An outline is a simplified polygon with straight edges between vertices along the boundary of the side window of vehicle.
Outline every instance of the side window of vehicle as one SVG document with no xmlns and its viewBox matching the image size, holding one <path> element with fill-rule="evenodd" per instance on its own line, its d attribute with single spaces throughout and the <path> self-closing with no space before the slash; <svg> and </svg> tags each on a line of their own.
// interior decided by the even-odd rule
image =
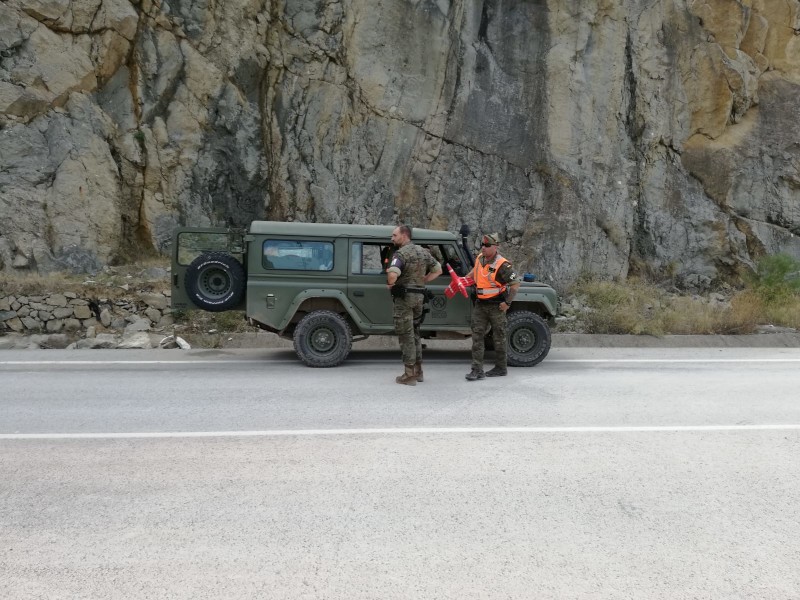
<svg viewBox="0 0 800 600">
<path fill-rule="evenodd" d="M 458 276 L 464 276 L 470 269 L 473 265 L 465 265 L 461 255 L 455 245 L 451 244 L 441 246 L 444 258 L 444 262 L 442 264 L 443 273 L 448 275 L 446 264 L 451 266 Z"/>
<path fill-rule="evenodd" d="M 351 257 L 351 271 L 353 274 L 372 275 L 379 275 L 385 272 L 385 270 L 391 257 L 391 247 L 387 244 L 383 244 L 367 242 L 354 242 Z"/>
<path fill-rule="evenodd" d="M 450 277 L 446 265 L 448 264 L 453 267 L 457 274 L 461 275 L 462 261 L 459 253 L 456 247 L 451 244 L 443 243 L 434 243 L 430 244 L 422 244 L 422 246 L 428 250 L 436 261 L 439 263 L 442 269 L 442 276 Z"/>
<path fill-rule="evenodd" d="M 178 240 L 177 261 L 179 265 L 185 266 L 191 264 L 193 260 L 205 252 L 228 252 L 230 247 L 229 240 L 229 235 L 226 233 L 194 232 L 183 232 L 178 235 Z"/>
<path fill-rule="evenodd" d="M 266 240 L 263 244 L 263 253 L 262 260 L 264 268 L 270 270 L 332 271 L 334 262 L 334 248 L 333 243 L 320 241 Z"/>
<path fill-rule="evenodd" d="M 432 244 L 422 244 L 422 247 L 428 250 L 434 259 L 440 264 L 442 268 L 443 274 L 446 274 L 446 269 L 445 265 L 443 249 L 443 245 L 434 243 Z"/>
</svg>

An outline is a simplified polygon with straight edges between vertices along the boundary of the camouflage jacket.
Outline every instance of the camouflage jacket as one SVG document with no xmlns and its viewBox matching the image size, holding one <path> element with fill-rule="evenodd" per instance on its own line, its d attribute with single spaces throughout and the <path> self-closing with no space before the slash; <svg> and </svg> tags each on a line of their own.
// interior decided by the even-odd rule
<svg viewBox="0 0 800 600">
<path fill-rule="evenodd" d="M 439 264 L 433 257 L 430 252 L 418 245 L 412 243 L 408 243 L 395 251 L 386 273 L 393 272 L 398 274 L 398 278 L 396 284 L 420 286 L 424 285 L 424 276 L 440 268 Z"/>
</svg>

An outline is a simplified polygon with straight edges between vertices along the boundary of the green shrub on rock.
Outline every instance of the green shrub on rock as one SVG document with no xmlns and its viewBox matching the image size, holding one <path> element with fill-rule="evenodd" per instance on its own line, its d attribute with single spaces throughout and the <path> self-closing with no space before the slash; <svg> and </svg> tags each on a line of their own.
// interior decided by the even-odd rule
<svg viewBox="0 0 800 600">
<path fill-rule="evenodd" d="M 778 254 L 776 255 L 766 256 L 759 260 L 751 282 L 752 287 L 766 304 L 783 304 L 792 300 L 794 296 L 800 295 L 800 261 L 786 254 Z"/>
</svg>

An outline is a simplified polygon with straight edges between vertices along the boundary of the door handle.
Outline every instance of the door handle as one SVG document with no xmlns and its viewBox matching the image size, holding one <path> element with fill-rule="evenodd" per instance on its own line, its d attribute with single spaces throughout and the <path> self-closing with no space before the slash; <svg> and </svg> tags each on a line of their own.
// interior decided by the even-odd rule
<svg viewBox="0 0 800 600">
<path fill-rule="evenodd" d="M 363 290 L 355 290 L 353 293 L 354 296 L 358 297 L 362 297 L 365 295 Z"/>
</svg>

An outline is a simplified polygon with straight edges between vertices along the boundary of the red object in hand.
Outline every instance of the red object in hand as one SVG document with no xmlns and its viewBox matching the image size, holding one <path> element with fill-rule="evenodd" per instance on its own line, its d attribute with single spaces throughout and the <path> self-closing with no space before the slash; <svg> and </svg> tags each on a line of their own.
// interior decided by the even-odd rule
<svg viewBox="0 0 800 600">
<path fill-rule="evenodd" d="M 461 293 L 465 298 L 469 297 L 468 287 L 475 285 L 475 283 L 473 279 L 469 277 L 459 277 L 449 264 L 447 266 L 452 282 L 444 289 L 445 296 L 449 299 L 453 298 L 457 293 Z"/>
</svg>

